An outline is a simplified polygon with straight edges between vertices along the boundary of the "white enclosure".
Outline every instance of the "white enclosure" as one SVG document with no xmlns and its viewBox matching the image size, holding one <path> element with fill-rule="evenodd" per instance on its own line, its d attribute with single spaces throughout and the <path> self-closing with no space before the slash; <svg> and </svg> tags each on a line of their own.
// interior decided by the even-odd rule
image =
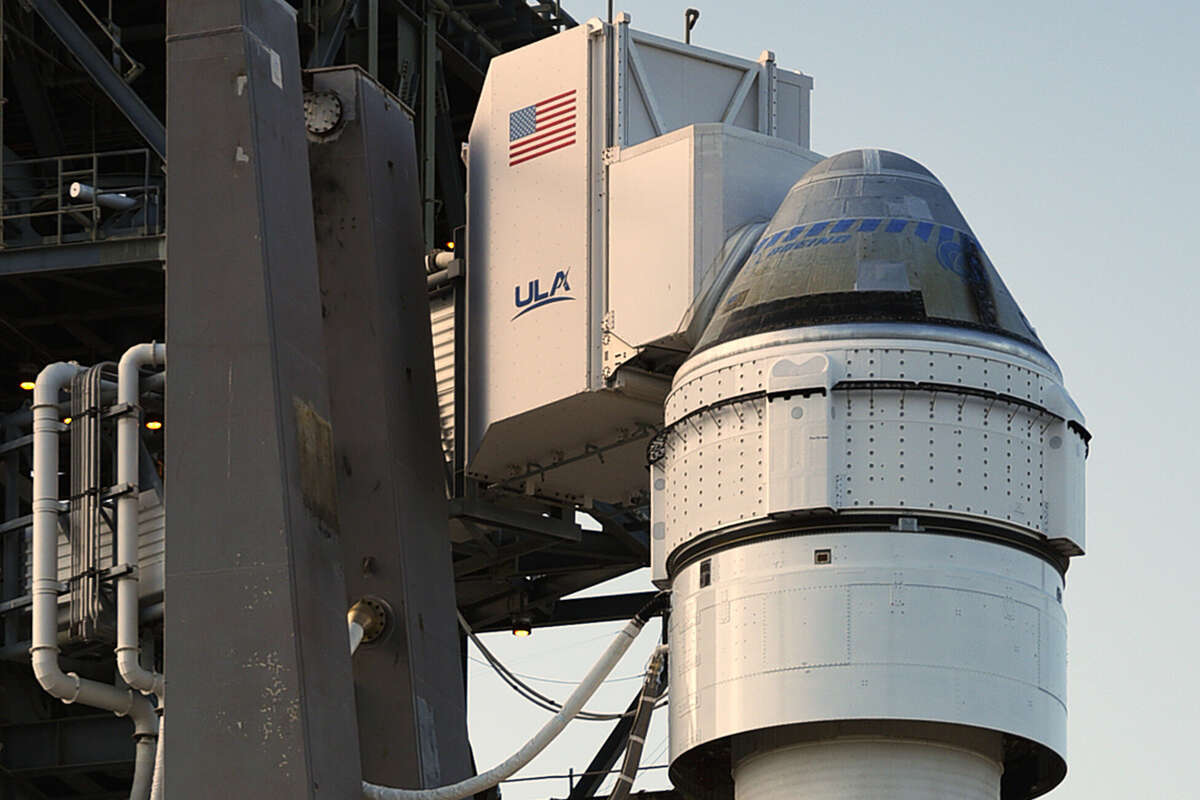
<svg viewBox="0 0 1200 800">
<path fill-rule="evenodd" d="M 624 14 L 612 26 L 596 20 L 492 60 L 468 145 L 468 471 L 477 478 L 541 496 L 579 502 L 624 502 L 645 492 L 644 450 L 659 425 L 670 374 L 687 353 L 690 312 L 721 269 L 727 240 L 748 224 L 765 222 L 788 189 L 818 158 L 807 149 L 809 77 L 776 67 L 770 52 L 749 61 L 635 31 Z"/>
</svg>

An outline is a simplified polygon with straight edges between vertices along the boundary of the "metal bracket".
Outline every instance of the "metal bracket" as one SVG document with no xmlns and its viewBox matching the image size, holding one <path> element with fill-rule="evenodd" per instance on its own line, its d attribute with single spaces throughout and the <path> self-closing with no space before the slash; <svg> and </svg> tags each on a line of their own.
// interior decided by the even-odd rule
<svg viewBox="0 0 1200 800">
<path fill-rule="evenodd" d="M 98 573 L 101 580 L 109 581 L 129 575 L 136 575 L 139 569 L 137 564 L 119 564 L 107 569 L 102 570 Z"/>
</svg>

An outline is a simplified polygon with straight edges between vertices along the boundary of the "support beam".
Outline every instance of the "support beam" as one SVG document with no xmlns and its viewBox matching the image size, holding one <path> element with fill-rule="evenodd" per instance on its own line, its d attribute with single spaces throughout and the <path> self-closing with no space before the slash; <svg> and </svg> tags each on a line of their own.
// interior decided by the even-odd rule
<svg viewBox="0 0 1200 800">
<path fill-rule="evenodd" d="M 423 270 L 423 241 L 415 222 L 421 215 L 413 123 L 401 103 L 355 66 L 313 72 L 312 89 L 336 93 L 348 113 L 336 136 L 309 145 L 338 486 L 339 519 L 349 605 L 365 597 L 382 599 L 393 611 L 390 631 L 359 648 L 354 657 L 354 680 L 364 780 L 392 786 L 436 786 L 471 775 L 455 604 L 428 303 Z"/>
<path fill-rule="evenodd" d="M 422 214 L 425 252 L 434 247 L 436 211 L 436 115 L 436 82 L 438 53 L 437 46 L 437 29 L 439 18 L 438 14 L 427 10 L 423 25 L 422 64 L 420 75 L 421 86 L 420 125 L 421 186 L 423 195 Z"/>
<path fill-rule="evenodd" d="M 657 596 L 657 591 L 642 592 L 571 599 L 558 600 L 547 615 L 535 615 L 534 626 L 538 628 L 627 620 Z M 505 622 L 482 626 L 477 633 L 508 630 L 510 626 Z"/>
<path fill-rule="evenodd" d="M 7 249 L 0 251 L 0 276 L 5 276 L 143 264 L 161 267 L 165 256 L 165 236 L 159 236 L 108 240 L 97 242 L 16 249 Z"/>
<path fill-rule="evenodd" d="M 344 42 L 348 26 L 358 7 L 359 0 L 345 0 L 343 5 L 332 27 L 321 33 L 310 54 L 308 68 L 312 69 L 327 67 L 333 64 Z"/>
<path fill-rule="evenodd" d="M 165 160 L 166 156 L 166 135 L 164 126 L 136 93 L 78 25 L 56 0 L 27 0 L 48 26 L 80 63 L 83 68 L 117 106 L 155 153 Z"/>
<path fill-rule="evenodd" d="M 167 0 L 167 99 L 171 151 L 187 155 L 171 162 L 171 233 L 168 240 L 167 329 L 171 376 L 166 401 L 167 554 L 165 568 L 165 671 L 170 689 L 166 783 L 171 800 L 205 800 L 221 793 L 310 800 L 343 800 L 360 796 L 361 771 L 347 626 L 330 418 L 295 11 L 281 0 Z"/>
</svg>

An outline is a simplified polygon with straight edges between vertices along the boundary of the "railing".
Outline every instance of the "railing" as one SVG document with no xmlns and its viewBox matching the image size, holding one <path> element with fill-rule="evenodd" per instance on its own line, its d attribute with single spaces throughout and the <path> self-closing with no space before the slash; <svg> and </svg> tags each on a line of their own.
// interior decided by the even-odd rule
<svg viewBox="0 0 1200 800">
<path fill-rule="evenodd" d="M 163 196 L 164 180 L 157 172 L 158 158 L 149 149 L 136 149 L 10 161 L 3 163 L 3 197 L 0 208 L 4 248 L 32 247 L 135 237 L 156 236 L 164 232 Z M 77 183 L 85 187 L 77 198 L 70 197 L 71 186 Z"/>
</svg>

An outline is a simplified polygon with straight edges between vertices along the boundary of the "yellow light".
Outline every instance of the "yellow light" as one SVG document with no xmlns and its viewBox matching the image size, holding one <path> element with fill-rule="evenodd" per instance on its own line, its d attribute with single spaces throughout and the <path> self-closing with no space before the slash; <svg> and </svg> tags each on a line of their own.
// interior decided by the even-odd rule
<svg viewBox="0 0 1200 800">
<path fill-rule="evenodd" d="M 524 638 L 530 636 L 532 631 L 532 618 L 530 614 L 526 612 L 513 614 L 512 621 L 512 631 L 513 635 L 520 638 Z"/>
<path fill-rule="evenodd" d="M 145 423 L 145 427 L 150 430 L 160 430 L 163 426 L 163 422 L 156 420 L 150 420 Z"/>
<path fill-rule="evenodd" d="M 72 423 L 72 418 L 70 417 L 66 417 L 62 419 L 63 423 L 68 425 Z"/>
<path fill-rule="evenodd" d="M 446 244 L 446 248 L 449 250 L 454 250 L 455 248 L 455 243 L 452 241 L 447 241 Z"/>
<path fill-rule="evenodd" d="M 22 390 L 29 391 L 34 390 L 36 385 L 34 381 L 27 380 L 20 382 L 19 386 Z"/>
</svg>

